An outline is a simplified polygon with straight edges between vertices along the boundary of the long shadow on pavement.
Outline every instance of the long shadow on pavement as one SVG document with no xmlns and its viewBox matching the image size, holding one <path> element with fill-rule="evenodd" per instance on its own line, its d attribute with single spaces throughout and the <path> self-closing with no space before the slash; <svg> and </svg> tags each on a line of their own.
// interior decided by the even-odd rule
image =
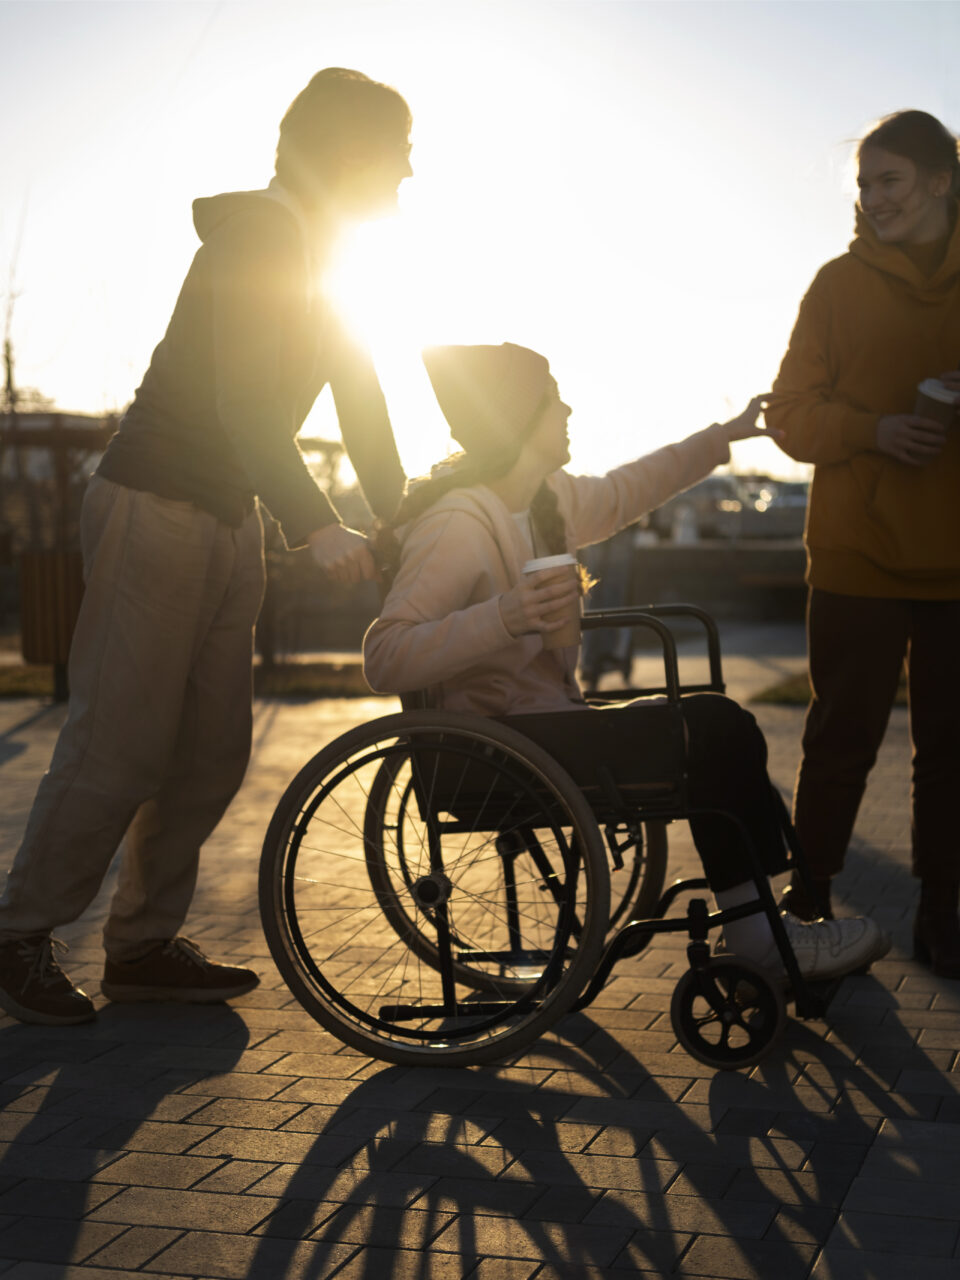
<svg viewBox="0 0 960 1280">
<path fill-rule="evenodd" d="M 337 1276 L 347 1280 L 466 1275 L 481 1258 L 500 1268 L 489 1274 L 526 1276 L 542 1262 L 537 1278 L 682 1273 L 790 1279 L 814 1275 L 868 1280 L 871 1251 L 887 1250 L 891 1233 L 902 1250 L 912 1234 L 882 1229 L 891 1220 L 869 1210 L 869 1189 L 858 1191 L 864 1172 L 888 1173 L 902 1135 L 926 1124 L 914 1167 L 896 1164 L 900 1204 L 921 1200 L 943 1171 L 949 1140 L 937 1136 L 928 1104 L 894 1092 L 896 1062 L 909 1058 L 912 1070 L 941 1071 L 895 1024 L 887 1046 L 858 1043 L 859 1003 L 883 1003 L 884 989 L 870 977 L 855 979 L 827 1041 L 816 1027 L 791 1022 L 785 1041 L 752 1075 L 700 1073 L 684 1054 L 671 1054 L 678 1077 L 696 1077 L 678 1100 L 617 1037 L 581 1015 L 564 1020 L 560 1039 L 500 1069 L 383 1069 L 364 1081 L 325 1116 L 313 1153 L 297 1167 L 276 1169 L 266 1190 L 287 1202 L 255 1231 L 261 1238 L 243 1274 L 250 1280 Z M 914 1241 L 925 1262 L 948 1257 L 957 1236 L 931 1220 L 927 1239 Z M 330 1139 L 344 1140 L 353 1151 L 330 1168 Z"/>
<path fill-rule="evenodd" d="M 210 1098 L 178 1092 L 197 1080 L 204 1066 L 228 1072 L 239 1059 L 250 1036 L 244 1021 L 230 1006 L 106 1006 L 94 1023 L 64 1029 L 11 1024 L 0 1029 L 0 1094 L 4 1107 L 0 1161 L 0 1259 L 44 1263 L 43 1280 L 53 1280 L 117 1240 L 115 1262 L 101 1252 L 96 1265 L 119 1266 L 126 1250 L 120 1237 L 141 1220 L 136 1203 L 144 1188 L 176 1186 L 176 1156 L 212 1130 L 179 1123 L 210 1102 Z M 154 1252 L 182 1233 L 157 1231 Z M 197 1177 L 196 1160 L 190 1159 L 191 1182 Z M 211 1159 L 211 1170 L 223 1162 Z"/>
</svg>

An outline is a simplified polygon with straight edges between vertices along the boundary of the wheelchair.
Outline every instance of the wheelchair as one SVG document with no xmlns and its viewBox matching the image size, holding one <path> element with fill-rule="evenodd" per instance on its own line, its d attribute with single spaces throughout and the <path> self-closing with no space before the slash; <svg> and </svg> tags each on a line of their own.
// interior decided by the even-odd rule
<svg viewBox="0 0 960 1280">
<path fill-rule="evenodd" d="M 724 692 L 717 628 L 711 616 L 689 604 L 586 612 L 582 628 L 625 626 L 653 630 L 663 647 L 664 685 L 591 697 L 592 705 L 660 694 L 661 730 L 647 743 L 606 738 L 604 756 L 573 778 L 548 749 L 558 733 L 574 731 L 582 710 L 500 720 L 412 706 L 357 727 L 326 745 L 291 781 L 268 826 L 260 863 L 259 898 L 264 933 L 281 976 L 303 1008 L 344 1043 L 370 1056 L 401 1065 L 474 1066 L 521 1054 L 565 1015 L 590 1006 L 619 960 L 638 954 L 661 932 L 685 932 L 689 967 L 675 986 L 669 1014 L 679 1042 L 695 1059 L 720 1070 L 752 1066 L 768 1053 L 784 1026 L 788 996 L 800 1018 L 821 1017 L 837 984 L 808 983 L 800 975 L 766 876 L 745 830 L 739 829 L 754 870 L 756 900 L 711 914 L 703 897 L 690 896 L 683 914 L 668 915 L 678 898 L 708 887 L 704 878 L 680 879 L 665 889 L 668 824 L 696 813 L 687 801 L 680 696 L 689 692 Z M 710 952 L 709 933 L 756 911 L 766 911 L 785 971 L 784 982 L 744 958 Z M 675 636 L 666 620 L 683 617 L 705 629 L 709 682 L 680 684 Z M 778 796 L 789 865 L 805 873 L 792 825 Z"/>
</svg>

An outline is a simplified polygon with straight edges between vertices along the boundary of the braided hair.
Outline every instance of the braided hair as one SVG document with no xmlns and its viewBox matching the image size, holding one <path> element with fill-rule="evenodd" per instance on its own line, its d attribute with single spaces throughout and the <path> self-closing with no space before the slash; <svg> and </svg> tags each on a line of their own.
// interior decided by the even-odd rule
<svg viewBox="0 0 960 1280">
<path fill-rule="evenodd" d="M 378 521 L 374 526 L 371 539 L 375 558 L 388 583 L 394 578 L 399 567 L 401 550 L 395 529 L 416 519 L 448 493 L 458 488 L 467 488 L 499 479 L 513 467 L 516 458 L 510 457 L 494 462 L 476 460 L 465 452 L 457 452 L 434 466 L 428 476 L 409 482 L 399 507 L 391 522 Z M 549 555 L 565 554 L 568 550 L 567 530 L 555 490 L 543 481 L 531 501 L 530 514 L 537 533 Z M 595 583 L 582 564 L 579 568 L 580 590 L 583 595 Z"/>
</svg>

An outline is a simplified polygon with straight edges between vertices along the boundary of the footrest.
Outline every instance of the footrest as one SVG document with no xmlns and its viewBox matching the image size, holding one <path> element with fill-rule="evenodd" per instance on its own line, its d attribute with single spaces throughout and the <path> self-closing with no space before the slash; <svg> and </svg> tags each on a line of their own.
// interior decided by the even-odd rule
<svg viewBox="0 0 960 1280">
<path fill-rule="evenodd" d="M 552 957 L 554 953 L 544 950 L 531 950 L 517 951 L 505 950 L 499 951 L 458 947 L 456 951 L 456 960 L 461 961 L 475 961 L 482 960 L 513 965 L 517 967 L 527 967 L 533 965 L 545 965 Z"/>
<path fill-rule="evenodd" d="M 488 1017 L 503 1013 L 510 1013 L 518 1011 L 519 1005 L 517 1001 L 479 1001 L 468 1003 L 458 1003 L 452 1010 L 445 1004 L 425 1005 L 394 1005 L 382 1006 L 379 1011 L 380 1019 L 391 1022 L 411 1021 L 423 1018 Z"/>
</svg>

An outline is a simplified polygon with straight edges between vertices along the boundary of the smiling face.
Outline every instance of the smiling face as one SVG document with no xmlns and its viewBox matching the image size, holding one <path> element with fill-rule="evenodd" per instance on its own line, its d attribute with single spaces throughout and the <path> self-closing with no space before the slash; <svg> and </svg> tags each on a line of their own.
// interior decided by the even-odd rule
<svg viewBox="0 0 960 1280">
<path fill-rule="evenodd" d="M 859 207 L 880 240 L 886 243 L 929 243 L 946 234 L 949 225 L 947 205 L 950 177 L 947 173 L 929 174 L 919 168 L 909 159 L 872 145 L 866 145 L 861 149 L 858 168 Z"/>
<path fill-rule="evenodd" d="M 542 411 L 535 427 L 525 442 L 524 450 L 531 459 L 535 459 L 544 476 L 548 475 L 564 466 L 570 459 L 567 422 L 572 410 L 560 397 L 556 381 L 551 377 L 548 392 L 548 402 Z"/>
</svg>

